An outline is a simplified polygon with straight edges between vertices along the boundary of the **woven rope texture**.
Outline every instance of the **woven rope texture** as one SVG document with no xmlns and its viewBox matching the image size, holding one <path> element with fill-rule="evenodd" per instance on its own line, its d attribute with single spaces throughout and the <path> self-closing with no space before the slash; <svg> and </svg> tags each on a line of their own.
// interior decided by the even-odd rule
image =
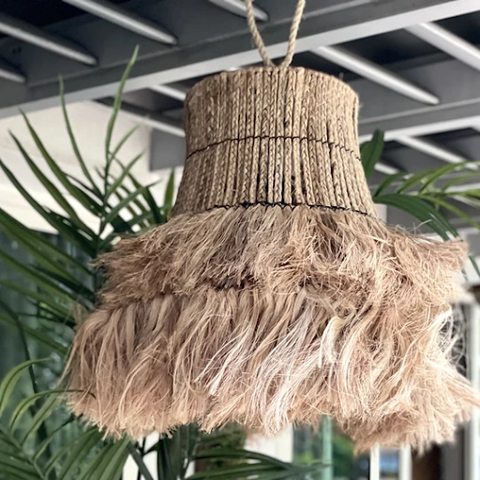
<svg viewBox="0 0 480 480">
<path fill-rule="evenodd" d="M 358 97 L 348 86 L 334 77 L 302 68 L 266 68 L 262 67 L 221 73 L 197 84 L 188 95 L 186 103 L 185 126 L 187 141 L 187 156 L 185 169 L 176 204 L 174 214 L 202 212 L 213 208 L 265 204 L 324 206 L 351 210 L 374 215 L 375 212 L 360 160 L 357 133 Z"/>
</svg>

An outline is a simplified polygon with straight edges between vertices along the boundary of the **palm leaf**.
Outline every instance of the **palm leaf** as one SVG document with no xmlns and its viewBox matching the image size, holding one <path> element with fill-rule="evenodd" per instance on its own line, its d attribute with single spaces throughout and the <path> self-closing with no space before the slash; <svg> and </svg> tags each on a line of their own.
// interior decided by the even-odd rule
<svg viewBox="0 0 480 480">
<path fill-rule="evenodd" d="M 2 414 L 7 406 L 10 396 L 14 390 L 15 387 L 20 378 L 26 370 L 27 370 L 32 366 L 46 361 L 46 359 L 42 359 L 38 360 L 29 360 L 22 363 L 18 365 L 8 372 L 0 384 L 0 415 Z"/>
<path fill-rule="evenodd" d="M 480 163 L 480 162 L 473 162 L 468 161 L 455 164 L 446 165 L 440 168 L 434 169 L 430 174 L 425 180 L 423 187 L 420 189 L 420 193 L 424 192 L 430 187 L 438 180 L 450 173 L 455 171 L 464 169 L 465 167 Z"/>
<path fill-rule="evenodd" d="M 124 168 L 122 172 L 113 182 L 108 188 L 105 197 L 106 201 L 121 185 L 123 181 L 124 181 L 128 174 L 138 161 L 145 153 L 145 151 L 142 151 L 131 160 Z"/>
<path fill-rule="evenodd" d="M 5 252 L 0 249 L 0 259 L 5 263 L 21 274 L 25 277 L 33 281 L 40 288 L 46 292 L 57 297 L 58 299 L 68 303 L 77 300 L 74 295 L 63 289 L 58 285 L 31 267 L 23 264 Z"/>
<path fill-rule="evenodd" d="M 24 327 L 20 319 L 4 301 L 0 299 L 0 305 L 3 309 L 8 317 L 12 319 L 14 324 L 18 331 L 21 339 L 22 345 L 24 352 L 25 361 L 31 361 L 31 357 L 27 341 L 26 332 Z M 37 393 L 37 382 L 35 374 L 33 367 L 33 363 L 28 366 L 28 370 L 33 390 Z M 37 412 L 33 406 L 31 409 L 31 413 L 34 414 Z"/>
<path fill-rule="evenodd" d="M 101 442 L 102 434 L 95 428 L 91 428 L 65 445 L 55 453 L 48 462 L 45 467 L 48 474 L 54 469 L 57 464 L 61 465 L 59 472 L 59 479 L 67 479 L 77 473 L 82 466 L 86 461 L 87 457 L 91 454 L 93 448 Z M 59 461 L 66 456 L 63 462 Z"/>
<path fill-rule="evenodd" d="M 27 116 L 22 112 L 21 112 L 30 133 L 37 147 L 53 173 L 70 194 L 82 205 L 89 211 L 94 214 L 101 211 L 101 206 L 91 197 L 82 190 L 74 185 L 69 181 L 68 177 L 50 155 L 43 144 L 36 132 L 30 123 Z"/>
<path fill-rule="evenodd" d="M 51 338 L 46 334 L 39 330 L 34 329 L 24 325 L 22 327 L 24 332 L 26 336 L 34 340 L 38 343 L 48 348 L 53 352 L 58 353 L 62 358 L 67 354 L 68 349 Z M 0 321 L 9 326 L 18 329 L 18 324 L 14 317 L 11 316 L 4 312 L 0 312 Z"/>
<path fill-rule="evenodd" d="M 100 191 L 95 183 L 83 158 L 74 135 L 70 120 L 68 114 L 65 101 L 64 90 L 64 86 L 63 79 L 61 76 L 59 80 L 60 88 L 60 96 L 63 114 L 65 123 L 72 147 L 75 155 L 81 168 L 84 175 L 89 181 L 91 185 L 92 191 L 96 194 L 100 194 Z"/>
<path fill-rule="evenodd" d="M 215 449 L 206 450 L 198 452 L 194 457 L 195 460 L 206 459 L 247 459 L 265 463 L 274 466 L 285 468 L 289 467 L 290 464 L 269 456 L 260 453 L 242 449 L 213 448 Z"/>
<path fill-rule="evenodd" d="M 6 166 L 3 161 L 0 160 L 0 166 L 10 181 L 16 188 L 22 196 L 34 209 L 38 213 L 61 235 L 65 238 L 69 240 L 80 248 L 86 253 L 91 256 L 95 256 L 95 246 L 92 240 L 85 237 L 80 234 L 77 228 L 73 227 L 64 221 L 64 217 L 55 213 L 48 209 L 41 206 L 26 190 L 13 174 Z"/>
<path fill-rule="evenodd" d="M 27 236 L 22 236 L 19 231 L 4 224 L 4 230 L 12 239 L 16 241 L 27 251 L 31 254 L 33 258 L 38 264 L 43 266 L 44 270 L 49 272 L 59 278 L 66 283 L 64 284 L 71 283 L 79 285 L 80 284 L 76 277 L 62 265 L 54 260 L 51 255 L 42 249 L 42 247 L 32 242 L 32 239 Z"/>
<path fill-rule="evenodd" d="M 86 226 L 80 219 L 74 209 L 65 198 L 65 196 L 58 189 L 42 172 L 28 154 L 16 137 L 11 132 L 11 135 L 14 141 L 28 165 L 37 178 L 61 208 L 68 214 L 70 219 L 76 224 L 78 228 L 83 229 L 88 234 L 93 236 L 93 231 Z"/>
<path fill-rule="evenodd" d="M 435 169 L 427 169 L 413 174 L 405 175 L 405 180 L 397 187 L 396 192 L 397 194 L 404 193 L 420 184 L 423 184 L 425 180 Z"/>
<path fill-rule="evenodd" d="M 451 236 L 458 237 L 458 233 L 456 230 L 441 213 L 424 200 L 420 198 L 396 193 L 392 194 L 382 195 L 374 199 L 376 203 L 387 205 L 401 210 L 416 218 L 430 228 L 444 240 L 449 240 Z"/>
<path fill-rule="evenodd" d="M 150 473 L 147 467 L 144 462 L 141 454 L 133 444 L 129 443 L 127 446 L 127 449 L 132 458 L 136 463 L 140 473 L 146 480 L 154 480 L 153 476 Z M 159 476 L 158 480 L 162 480 L 163 479 Z"/>
<path fill-rule="evenodd" d="M 450 203 L 434 196 L 430 195 L 423 195 L 418 198 L 422 198 L 442 207 L 456 215 L 458 217 L 463 219 L 472 226 L 480 231 L 480 223 L 477 222 L 467 214 L 460 209 L 456 207 Z"/>
<path fill-rule="evenodd" d="M 147 228 L 149 225 L 148 219 L 153 217 L 152 212 L 144 205 L 141 202 L 138 198 L 133 200 L 132 204 L 127 205 L 125 208 L 129 213 L 133 217 L 129 220 L 127 220 L 128 225 L 133 229 L 132 227 L 138 225 L 142 228 Z M 125 192 L 127 195 L 131 193 L 131 191 L 126 185 L 122 184 L 116 190 L 114 194 L 118 201 L 118 202 L 122 201 L 125 197 Z M 132 221 L 137 218 L 138 222 Z M 137 212 L 140 211 L 140 214 Z"/>
<path fill-rule="evenodd" d="M 141 124 L 138 124 L 133 127 L 124 135 L 110 154 L 110 155 L 112 159 L 116 159 L 118 154 L 119 153 L 121 149 L 136 131 L 140 128 Z"/>
<path fill-rule="evenodd" d="M 76 421 L 76 417 L 73 415 L 71 415 L 68 420 L 62 423 L 61 425 L 54 429 L 52 433 L 43 441 L 40 444 L 36 449 L 32 459 L 34 462 L 38 462 L 38 461 L 44 454 L 47 449 L 49 449 L 50 445 L 54 439 L 57 433 L 61 432 L 63 428 L 75 421 Z M 52 454 L 48 452 L 49 454 L 48 458 L 51 458 Z"/>
<path fill-rule="evenodd" d="M 42 266 L 34 266 L 33 268 L 47 277 L 61 285 L 70 291 L 70 295 L 72 295 L 76 302 L 89 305 L 95 301 L 95 293 L 91 289 L 86 286 L 85 282 L 78 280 L 74 277 L 73 278 L 60 275 L 56 272 Z"/>
<path fill-rule="evenodd" d="M 108 212 L 104 219 L 102 223 L 104 226 L 108 224 L 112 224 L 117 217 L 120 212 L 136 198 L 144 192 L 148 187 L 152 185 L 157 182 L 154 183 L 146 187 L 142 187 L 134 191 L 124 198 Z"/>
<path fill-rule="evenodd" d="M 443 185 L 442 189 L 440 189 L 444 192 L 447 192 L 450 188 L 456 185 L 465 183 L 474 178 L 480 176 L 480 170 L 478 171 L 470 172 L 452 179 Z"/>
<path fill-rule="evenodd" d="M 9 281 L 0 279 L 0 285 L 12 290 L 45 306 L 49 309 L 66 318 L 72 317 L 71 311 L 62 304 L 58 303 L 56 296 L 48 296 L 41 293 L 37 291 L 33 291 L 23 287 L 14 282 Z"/>
<path fill-rule="evenodd" d="M 149 188 L 148 187 L 142 192 L 142 196 L 145 200 L 149 207 L 152 212 L 156 225 L 165 223 L 166 219 L 162 212 L 160 208 L 157 204 Z M 137 190 L 143 187 L 136 179 L 132 174 L 128 174 L 129 179 Z M 118 162 L 122 168 L 124 168 L 122 164 Z"/>
<path fill-rule="evenodd" d="M 173 201 L 175 190 L 175 170 L 172 168 L 166 188 L 164 200 L 164 209 L 167 219 L 170 215 L 173 207 Z"/>
<path fill-rule="evenodd" d="M 0 448 L 0 472 L 9 473 L 9 478 L 17 478 L 23 480 L 43 480 L 46 478 L 41 471 L 37 464 L 26 454 L 13 436 L 0 424 L 0 438 L 2 441 L 2 448 Z"/>
<path fill-rule="evenodd" d="M 28 427 L 25 432 L 22 433 L 20 437 L 19 442 L 22 446 L 26 442 L 28 438 L 39 430 L 43 426 L 45 421 L 51 414 L 57 405 L 57 395 L 50 395 L 38 410 L 31 420 Z"/>
<path fill-rule="evenodd" d="M 2 209 L 0 207 L 0 225 L 9 236 L 11 238 L 21 244 L 31 255 L 35 256 L 36 252 L 40 252 L 48 255 L 50 259 L 61 262 L 80 270 L 84 273 L 91 275 L 92 271 L 82 263 L 49 241 L 41 234 L 23 225 Z"/>
<path fill-rule="evenodd" d="M 378 130 L 375 131 L 371 140 L 361 145 L 360 150 L 362 164 L 364 169 L 367 180 L 372 174 L 375 168 L 375 166 L 380 159 L 383 150 L 384 144 L 384 133 Z"/>
<path fill-rule="evenodd" d="M 114 477 L 105 477 L 105 472 L 110 473 L 118 470 L 118 464 L 123 465 L 128 456 L 127 446 L 129 442 L 127 438 L 114 443 L 108 444 L 101 449 L 92 462 L 84 466 L 76 480 L 108 480 L 114 480 Z"/>
<path fill-rule="evenodd" d="M 11 416 L 9 428 L 12 432 L 17 429 L 21 420 L 23 416 L 30 408 L 33 405 L 39 400 L 49 396 L 57 396 L 66 393 L 66 391 L 62 389 L 55 390 L 49 390 L 36 393 L 33 395 L 22 400 L 16 407 Z"/>
<path fill-rule="evenodd" d="M 132 57 L 127 65 L 120 81 L 114 101 L 113 106 L 112 113 L 108 123 L 106 135 L 105 146 L 105 157 L 106 161 L 107 169 L 106 173 L 108 174 L 108 168 L 113 157 L 110 155 L 111 149 L 111 143 L 112 139 L 113 131 L 119 111 L 121 107 L 122 101 L 122 94 L 127 80 L 136 61 L 138 54 L 139 49 L 137 45 L 132 56 Z"/>
<path fill-rule="evenodd" d="M 396 182 L 401 180 L 405 178 L 406 174 L 405 172 L 400 172 L 390 175 L 388 175 L 378 187 L 374 194 L 373 193 L 373 198 L 379 196 L 392 185 Z"/>
</svg>

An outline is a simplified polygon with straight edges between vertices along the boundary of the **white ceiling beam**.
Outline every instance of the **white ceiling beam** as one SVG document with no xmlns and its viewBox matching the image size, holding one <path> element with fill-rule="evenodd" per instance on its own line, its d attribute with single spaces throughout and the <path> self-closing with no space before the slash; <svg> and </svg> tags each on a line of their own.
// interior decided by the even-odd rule
<svg viewBox="0 0 480 480">
<path fill-rule="evenodd" d="M 155 18 L 161 18 L 168 13 L 172 28 L 187 24 L 193 17 L 199 19 L 197 28 L 179 32 L 180 46 L 171 49 L 141 37 L 133 38 L 125 35 L 125 30 L 114 28 L 95 16 L 87 17 L 72 30 L 71 24 L 59 25 L 56 31 L 88 45 L 94 51 L 102 52 L 99 67 L 94 70 L 81 66 L 73 66 L 61 60 L 54 63 L 43 53 L 29 46 L 24 47 L 18 69 L 28 73 L 29 88 L 15 85 L 0 89 L 0 118 L 17 114 L 19 106 L 26 112 L 58 105 L 58 73 L 68 70 L 69 74 L 65 97 L 67 102 L 82 101 L 114 95 L 123 72 L 136 44 L 140 47 L 139 57 L 125 87 L 126 92 L 144 89 L 156 84 L 168 84 L 217 72 L 229 67 L 251 64 L 259 60 L 258 52 L 251 43 L 251 36 L 238 19 L 226 15 L 219 9 L 211 8 L 207 1 L 183 0 L 158 2 Z M 429 22 L 478 10 L 478 0 L 400 0 L 380 2 L 369 0 L 325 0 L 322 5 L 308 4 L 297 41 L 297 52 L 309 51 L 319 46 L 332 45 L 400 29 L 419 22 Z M 285 54 L 292 10 L 286 2 L 276 2 L 276 8 L 262 31 L 270 57 L 277 58 Z M 0 42 L 0 57 L 10 60 L 13 43 Z M 424 85 L 444 100 L 442 93 L 431 88 L 430 82 L 407 75 L 419 84 Z M 109 49 L 103 48 L 108 41 Z"/>
<path fill-rule="evenodd" d="M 20 72 L 5 62 L 0 59 L 0 78 L 12 81 L 18 83 L 26 83 L 26 77 Z"/>
<path fill-rule="evenodd" d="M 381 161 L 378 161 L 375 166 L 375 170 L 386 175 L 391 175 L 395 174 L 400 173 L 400 170 L 397 168 L 385 163 Z"/>
<path fill-rule="evenodd" d="M 432 45 L 473 68 L 480 71 L 480 49 L 455 34 L 436 24 L 432 23 L 423 23 L 411 26 L 405 29 L 419 38 Z"/>
<path fill-rule="evenodd" d="M 349 84 L 359 95 L 362 105 L 359 122 L 360 139 L 363 142 L 369 139 L 375 130 L 379 129 L 385 132 L 385 140 L 393 140 L 398 136 L 411 137 L 422 137 L 443 132 L 472 128 L 473 125 L 480 125 L 480 72 L 453 58 L 449 58 L 427 63 L 410 65 L 407 61 L 405 69 L 401 69 L 401 75 L 405 75 L 419 83 L 427 86 L 442 99 L 442 104 L 435 106 L 419 106 L 417 103 L 405 98 L 394 96 L 387 91 L 380 91 L 376 85 L 365 79 L 354 80 Z"/>
<path fill-rule="evenodd" d="M 186 98 L 187 90 L 181 87 L 168 85 L 154 85 L 148 88 L 155 92 L 183 102 Z"/>
<path fill-rule="evenodd" d="M 395 140 L 399 137 L 412 137 L 428 135 L 459 130 L 469 128 L 480 131 L 480 127 L 472 126 L 472 121 L 480 122 L 480 114 L 473 117 L 461 118 L 446 121 L 442 121 L 431 123 L 427 123 L 420 125 L 414 125 L 410 127 L 404 127 L 397 129 L 391 131 L 387 129 L 384 136 L 385 141 L 390 141 Z M 369 133 L 367 134 L 361 134 L 359 137 L 359 142 L 363 143 L 370 140 L 373 134 Z"/>
<path fill-rule="evenodd" d="M 340 47 L 322 46 L 311 51 L 316 54 L 359 75 L 400 94 L 419 102 L 431 105 L 436 105 L 440 103 L 440 99 L 425 89 L 377 64 L 371 61 Z"/>
<path fill-rule="evenodd" d="M 468 161 L 468 159 L 458 153 L 453 151 L 450 149 L 428 139 L 414 137 L 398 136 L 393 139 L 401 144 L 422 152 L 433 157 L 452 164 L 462 163 Z M 476 169 L 477 165 L 472 165 L 470 168 Z"/>
<path fill-rule="evenodd" d="M 480 183 L 476 182 L 477 183 L 469 183 L 462 185 L 449 188 L 450 193 L 451 192 L 460 192 L 468 190 L 479 190 L 480 188 Z M 477 232 L 478 234 L 478 229 Z"/>
<path fill-rule="evenodd" d="M 209 2 L 223 9 L 240 16 L 246 17 L 246 6 L 244 0 L 209 0 Z M 268 14 L 262 9 L 255 5 L 253 5 L 253 10 L 255 18 L 260 21 L 266 22 L 269 18 Z"/>
<path fill-rule="evenodd" d="M 97 64 L 97 59 L 84 48 L 70 41 L 41 29 L 21 20 L 8 16 L 0 12 L 0 32 L 6 35 L 20 40 L 45 50 L 48 50 L 81 63 L 92 66 Z"/>
<path fill-rule="evenodd" d="M 161 115 L 146 111 L 138 107 L 123 103 L 119 113 L 136 121 L 140 124 L 145 125 L 160 131 L 179 137 L 185 137 L 185 134 L 181 124 L 173 121 Z M 99 108 L 111 110 L 113 106 L 113 100 L 109 99 L 104 99 L 91 102 L 91 103 Z"/>
<path fill-rule="evenodd" d="M 140 16 L 124 8 L 105 0 L 63 0 L 64 2 L 97 16 L 128 30 L 155 41 L 166 44 L 173 45 L 177 45 L 177 39 L 155 22 Z"/>
</svg>

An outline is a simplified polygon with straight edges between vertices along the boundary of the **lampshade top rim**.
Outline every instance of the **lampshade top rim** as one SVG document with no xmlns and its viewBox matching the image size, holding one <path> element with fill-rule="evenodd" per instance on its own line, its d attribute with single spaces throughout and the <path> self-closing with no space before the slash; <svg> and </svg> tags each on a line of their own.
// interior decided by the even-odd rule
<svg viewBox="0 0 480 480">
<path fill-rule="evenodd" d="M 190 99 L 197 91 L 205 88 L 209 83 L 214 82 L 217 77 L 239 77 L 247 75 L 253 72 L 263 72 L 267 71 L 276 72 L 280 70 L 301 71 L 308 72 L 331 83 L 332 88 L 343 90 L 344 95 L 352 97 L 358 98 L 357 94 L 348 84 L 336 77 L 326 73 L 303 67 L 286 67 L 286 68 L 262 66 L 258 66 L 254 67 L 242 68 L 235 70 L 222 72 L 208 77 L 195 84 L 187 93 L 185 101 L 187 105 Z"/>
</svg>

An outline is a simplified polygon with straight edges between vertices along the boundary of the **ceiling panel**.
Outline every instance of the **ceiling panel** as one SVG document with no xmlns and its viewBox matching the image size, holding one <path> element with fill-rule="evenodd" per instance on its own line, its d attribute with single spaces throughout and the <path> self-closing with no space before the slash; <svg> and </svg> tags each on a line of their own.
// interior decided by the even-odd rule
<svg viewBox="0 0 480 480">
<path fill-rule="evenodd" d="M 444 152 L 456 154 L 460 158 L 479 159 L 480 143 L 480 73 L 449 53 L 405 30 L 421 22 L 433 22 L 474 46 L 480 43 L 480 2 L 476 0 L 400 0 L 385 2 L 370 0 L 309 0 L 300 31 L 294 65 L 322 71 L 341 78 L 358 92 L 362 106 L 360 114 L 360 133 L 363 142 L 377 128 L 385 130 L 387 141 L 382 160 L 384 167 L 412 172 L 443 165 L 458 158 Z M 222 9 L 207 0 L 114 0 L 127 11 L 162 25 L 178 38 L 178 46 L 165 45 L 148 39 L 141 32 L 134 32 L 71 6 L 60 0 L 2 0 L 0 11 L 74 42 L 98 58 L 98 66 L 87 67 L 38 47 L 6 37 L 0 39 L 0 58 L 28 78 L 24 86 L 0 79 L 0 117 L 15 114 L 21 104 L 26 111 L 49 107 L 57 102 L 58 74 L 66 79 L 67 101 L 94 100 L 109 109 L 120 76 L 135 46 L 140 45 L 139 58 L 127 83 L 124 99 L 124 114 L 132 116 L 158 130 L 159 142 L 172 144 L 165 151 L 179 152 L 182 141 L 182 101 L 150 88 L 160 84 L 188 88 L 207 76 L 225 69 L 258 64 L 259 56 L 255 50 L 244 18 Z M 271 57 L 282 57 L 296 0 L 258 0 L 256 4 L 269 14 L 269 21 L 259 24 Z M 340 51 L 354 62 L 346 63 L 331 55 L 328 60 L 319 55 L 319 47 L 326 47 L 335 52 Z M 174 159 L 163 159 L 155 164 L 157 168 L 181 161 L 177 154 Z M 426 95 L 411 95 L 404 85 L 411 85 Z M 374 184 L 386 176 L 378 170 L 373 179 Z M 419 141 L 427 144 L 427 150 L 418 147 Z"/>
<path fill-rule="evenodd" d="M 70 20 L 79 16 L 84 15 L 83 11 L 67 4 L 60 0 L 1 0 L 0 7 L 1 12 L 39 27 L 43 27 L 54 24 L 58 22 Z M 109 0 L 115 4 L 126 4 L 130 0 Z"/>
</svg>

